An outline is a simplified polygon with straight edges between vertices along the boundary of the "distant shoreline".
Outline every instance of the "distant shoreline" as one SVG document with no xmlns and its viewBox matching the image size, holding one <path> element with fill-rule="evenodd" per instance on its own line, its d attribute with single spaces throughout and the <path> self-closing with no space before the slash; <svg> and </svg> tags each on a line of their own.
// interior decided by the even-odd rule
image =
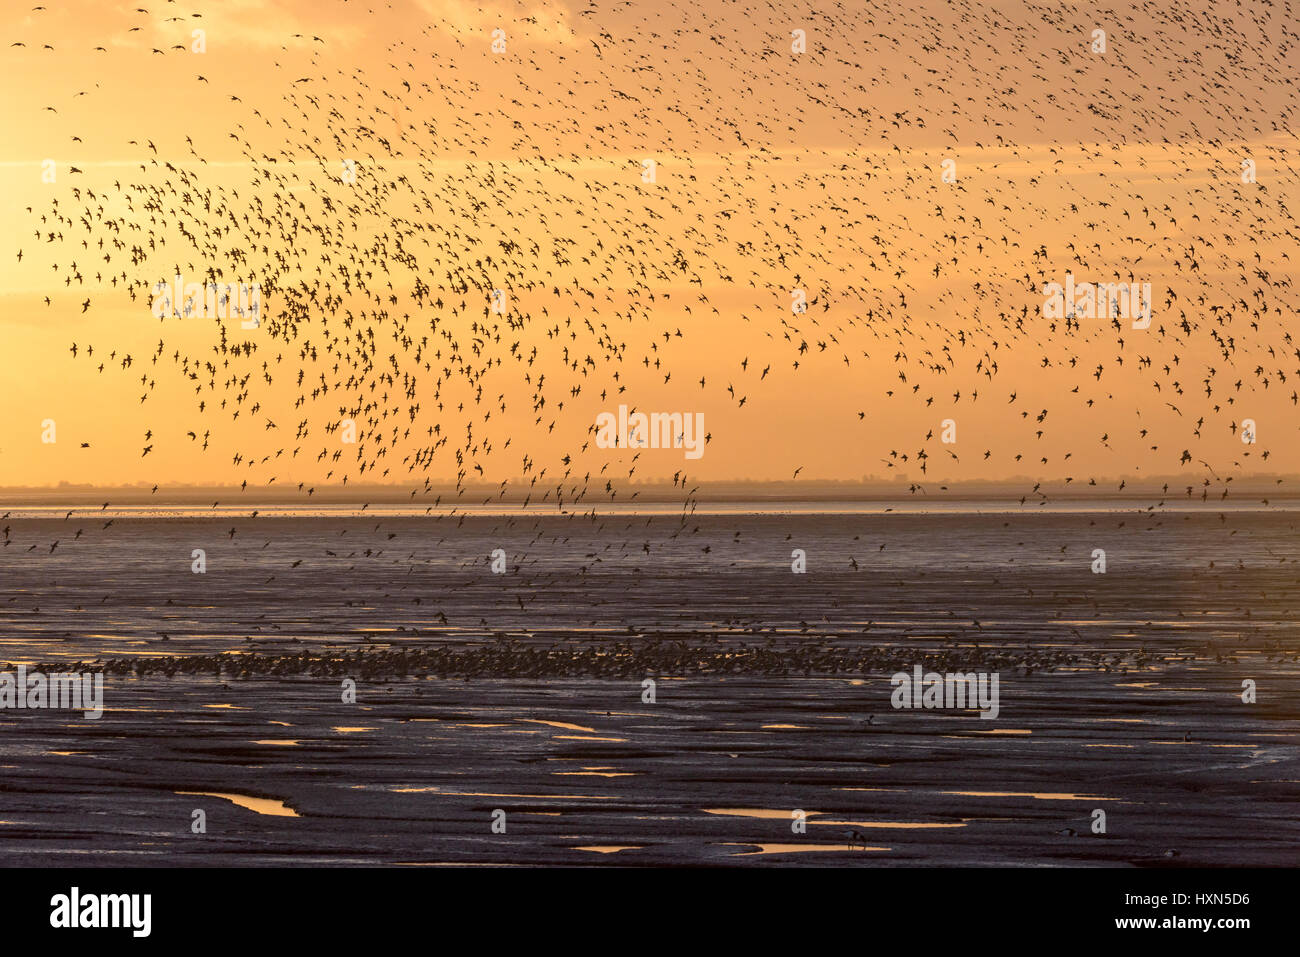
<svg viewBox="0 0 1300 957">
<path fill-rule="evenodd" d="M 953 498 L 929 501 L 919 497 L 912 499 L 883 499 L 866 502 L 754 500 L 692 502 L 689 508 L 682 502 L 597 503 L 563 507 L 535 502 L 525 506 L 521 503 L 416 505 L 352 503 L 284 504 L 253 502 L 202 507 L 191 504 L 157 505 L 108 505 L 64 502 L 59 504 L 17 505 L 0 502 L 0 513 L 6 521 L 60 521 L 73 518 L 99 518 L 130 521 L 214 520 L 249 519 L 264 521 L 382 518 L 386 519 L 527 517 L 542 519 L 576 519 L 619 516 L 636 517 L 776 516 L 863 515 L 928 516 L 1106 514 L 1157 514 L 1300 513 L 1300 498 L 1273 500 L 1266 506 L 1257 500 L 1167 500 L 1159 506 L 1148 500 L 1124 498 L 1026 500 Z"/>
<path fill-rule="evenodd" d="M 1081 505 L 1117 509 L 1160 507 L 1168 509 L 1194 504 L 1198 508 L 1300 508 L 1300 475 L 1257 475 L 1210 482 L 1171 475 L 1138 479 L 1124 477 L 1089 480 L 1039 482 L 1029 478 L 993 482 L 875 481 L 700 482 L 691 484 L 691 494 L 669 483 L 622 483 L 614 500 L 596 491 L 579 500 L 564 499 L 561 506 L 569 512 L 623 512 L 650 505 L 657 512 L 691 503 L 695 510 L 719 508 L 731 514 L 737 505 L 757 506 L 756 511 L 808 511 L 819 504 L 832 512 L 894 509 L 1022 510 Z M 453 485 L 432 485 L 413 495 L 411 487 L 391 485 L 307 487 L 171 486 L 131 486 L 119 487 L 64 484 L 42 487 L 0 487 L 0 509 L 69 509 L 130 508 L 210 510 L 232 508 L 238 511 L 289 507 L 311 511 L 338 508 L 399 508 L 417 515 L 432 507 L 435 512 L 520 510 L 527 501 L 527 511 L 558 513 L 553 488 L 548 491 L 524 482 L 516 486 L 472 485 L 458 491 Z"/>
</svg>

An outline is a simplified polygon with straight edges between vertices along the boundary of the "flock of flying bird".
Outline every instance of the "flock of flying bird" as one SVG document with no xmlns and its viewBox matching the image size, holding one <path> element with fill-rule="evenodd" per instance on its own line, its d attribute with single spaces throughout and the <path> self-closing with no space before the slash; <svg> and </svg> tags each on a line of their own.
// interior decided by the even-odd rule
<svg viewBox="0 0 1300 957">
<path fill-rule="evenodd" d="M 237 82 L 187 46 L 204 15 L 147 0 L 91 58 L 155 57 L 196 96 L 224 99 L 223 131 L 242 165 L 217 169 L 191 134 L 124 120 L 117 148 L 134 149 L 139 165 L 101 186 L 84 185 L 89 158 L 70 165 L 49 202 L 34 203 L 16 259 L 62 287 L 43 303 L 80 314 L 129 302 L 143 313 L 161 280 L 257 284 L 264 304 L 255 329 L 228 317 L 163 316 L 154 346 L 118 345 L 92 324 L 66 347 L 80 374 L 114 374 L 142 416 L 156 395 L 189 396 L 191 426 L 179 431 L 150 422 L 142 433 L 142 459 L 167 441 L 207 454 L 219 434 L 235 448 L 229 467 L 250 496 L 310 462 L 324 484 L 404 483 L 427 510 L 507 500 L 580 509 L 594 523 L 601 503 L 626 501 L 644 450 L 597 450 L 591 412 L 619 403 L 655 409 L 660 388 L 745 408 L 768 377 L 803 387 L 833 365 L 861 378 L 853 402 L 830 406 L 853 443 L 873 445 L 890 419 L 951 408 L 1038 443 L 1056 438 L 1064 455 L 977 448 L 972 457 L 1026 471 L 1070 468 L 1070 445 L 1139 438 L 1144 458 L 1187 477 L 1165 495 L 1227 498 L 1232 468 L 1264 467 L 1269 445 L 1296 426 L 1274 417 L 1258 442 L 1227 457 L 1197 442 L 1236 435 L 1246 416 L 1299 403 L 1300 349 L 1286 325 L 1297 304 L 1288 251 L 1299 237 L 1287 199 L 1295 175 L 1291 125 L 1295 85 L 1282 54 L 1296 40 L 1274 2 L 1209 15 L 1182 2 L 1110 23 L 1110 55 L 1090 50 L 1091 20 L 959 1 L 938 20 L 927 9 L 839 2 L 803 23 L 770 3 L 742 2 L 638 11 L 625 4 L 572 10 L 558 42 L 532 12 L 493 31 L 435 19 L 389 43 L 383 68 L 342 67 L 326 28 L 285 36 L 271 74 L 279 86 L 246 103 Z M 1042 287 L 1069 272 L 1098 281 L 1154 281 L 1154 321 L 1140 332 L 1119 319 L 1044 318 Z M 928 495 L 933 456 L 958 469 L 964 445 L 941 445 L 937 413 L 910 446 L 878 450 L 888 474 L 920 470 L 909 491 Z M 741 330 L 725 379 L 696 373 L 711 329 L 728 321 Z M 30 34 L 11 43 L 30 59 L 56 47 L 42 37 L 44 5 L 33 7 Z M 96 93 L 89 89 L 41 109 L 63 118 Z M 671 478 L 689 510 L 700 485 L 681 468 Z M 1253 149 L 1260 179 L 1243 183 L 1237 160 Z M 1207 37 L 1204 57 L 1160 40 Z M 1112 411 L 1091 437 L 1087 413 L 1099 404 Z M 792 28 L 805 28 L 807 50 L 792 52 Z M 64 147 L 86 157 L 92 148 L 72 134 Z M 1020 501 L 1047 501 L 1044 479 Z M 454 502 L 435 483 L 454 472 Z M 791 309 L 792 289 L 805 291 L 806 308 Z"/>
</svg>

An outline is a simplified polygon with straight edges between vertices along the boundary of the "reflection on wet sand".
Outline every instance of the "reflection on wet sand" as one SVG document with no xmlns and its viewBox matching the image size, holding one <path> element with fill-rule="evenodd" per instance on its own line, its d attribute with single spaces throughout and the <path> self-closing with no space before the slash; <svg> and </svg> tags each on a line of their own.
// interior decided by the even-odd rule
<svg viewBox="0 0 1300 957">
<path fill-rule="evenodd" d="M 1058 793 L 1044 792 L 1040 793 L 1024 792 L 969 791 L 944 791 L 940 793 L 951 795 L 974 797 L 998 797 L 1029 798 L 1041 800 L 1070 800 L 1093 801 L 1106 801 L 1119 800 L 1119 798 L 1082 795 L 1070 793 Z"/>
<path fill-rule="evenodd" d="M 793 844 L 771 843 L 729 842 L 723 842 L 723 846 L 753 847 L 757 850 L 742 852 L 736 856 L 747 856 L 825 852 L 834 852 L 849 853 L 866 851 L 879 852 L 889 852 L 892 848 L 884 847 L 856 845 L 851 847 L 845 844 Z"/>
<path fill-rule="evenodd" d="M 1029 729 L 993 729 L 985 730 L 975 729 L 966 733 L 973 734 L 1000 735 L 1031 735 L 1033 732 Z"/>
<path fill-rule="evenodd" d="M 913 830 L 959 828 L 966 827 L 966 821 L 950 822 L 861 821 L 837 820 L 824 820 L 820 819 L 826 812 L 804 810 L 803 814 L 808 819 L 807 823 L 814 825 L 839 825 L 849 827 L 860 827 L 886 829 L 906 829 Z M 708 814 L 752 818 L 766 820 L 779 820 L 788 821 L 793 819 L 794 811 L 750 808 L 715 808 L 701 810 Z"/>
<path fill-rule="evenodd" d="M 402 788 L 392 788 L 393 793 L 434 793 L 450 796 L 504 798 L 510 798 L 532 800 L 612 800 L 616 797 L 612 795 L 536 794 L 502 793 L 470 792 L 447 790 L 437 787 L 418 787 Z"/>
<path fill-rule="evenodd" d="M 596 729 L 576 724 L 556 721 L 536 719 L 523 719 L 524 721 L 534 723 L 541 724 L 562 729 L 593 734 L 597 733 Z"/>
<path fill-rule="evenodd" d="M 617 772 L 605 771 L 583 770 L 584 771 L 552 772 L 556 776 L 593 776 L 609 778 L 626 777 L 636 776 L 639 772 Z"/>
<path fill-rule="evenodd" d="M 887 829 L 921 830 L 936 829 L 963 828 L 967 826 L 967 821 L 949 822 L 905 822 L 871 821 L 827 820 L 811 820 L 807 823 L 814 825 L 840 825 L 848 827 Z"/>
<path fill-rule="evenodd" d="M 604 854 L 616 853 L 620 851 L 641 849 L 642 845 L 594 845 L 590 846 L 581 846 L 572 848 L 575 850 L 592 852 Z"/>
<path fill-rule="evenodd" d="M 289 807 L 283 802 L 276 800 L 232 793 L 218 792 L 176 791 L 178 795 L 198 796 L 225 799 L 239 806 L 263 815 L 282 817 L 299 817 L 296 811 Z"/>
</svg>

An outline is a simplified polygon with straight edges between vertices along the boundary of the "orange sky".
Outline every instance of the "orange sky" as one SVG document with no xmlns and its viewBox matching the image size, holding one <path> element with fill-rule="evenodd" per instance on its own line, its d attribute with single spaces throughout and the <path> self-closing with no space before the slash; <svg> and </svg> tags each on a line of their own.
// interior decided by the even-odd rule
<svg viewBox="0 0 1300 957">
<path fill-rule="evenodd" d="M 4 74 L 0 278 L 9 413 L 0 419 L 0 484 L 305 482 L 491 480 L 581 483 L 583 477 L 775 478 L 922 477 L 916 453 L 928 455 L 926 480 L 1167 474 L 1300 471 L 1296 402 L 1300 356 L 1288 333 L 1296 308 L 1294 77 L 1295 21 L 1266 6 L 1220 11 L 1181 3 L 1108 19 L 1015 3 L 805 6 L 781 4 L 512 4 L 307 2 L 49 3 L 44 10 L 4 9 Z M 315 283 L 316 304 L 251 332 L 210 319 L 156 319 L 123 288 L 171 278 L 175 264 L 195 282 L 208 270 L 274 284 L 266 305 L 277 317 Z M 1155 290 L 1153 328 L 1141 332 L 1083 318 L 1076 330 L 1043 318 L 1041 286 L 1070 272 L 1080 281 L 1132 276 Z M 711 439 L 701 460 L 687 461 L 680 450 L 596 450 L 588 427 L 622 401 L 645 411 L 702 412 Z M 363 431 L 361 447 L 342 445 L 334 428 L 347 411 Z M 511 323 L 485 312 L 491 287 L 509 291 Z M 370 296 L 341 288 L 341 267 L 365 273 Z M 1254 418 L 1260 441 L 1244 446 L 1232 428 Z M 794 287 L 807 289 L 809 313 L 791 313 Z M 1258 183 L 1241 183 L 1241 158 L 1256 161 Z M 793 28 L 807 30 L 808 52 L 790 52 Z M 1096 26 L 1109 34 L 1104 55 L 1088 48 Z M 42 420 L 56 420 L 58 442 L 41 443 Z M 957 443 L 938 441 L 946 418 L 957 421 Z M 347 158 L 358 165 L 356 185 L 338 178 Z M 657 161 L 657 182 L 642 183 L 643 159 Z M 411 298 L 416 277 L 431 288 L 423 305 Z M 955 160 L 957 183 L 940 180 L 943 160 Z M 196 28 L 206 30 L 206 53 L 190 51 Z M 42 183 L 42 160 L 55 160 L 56 182 Z M 506 31 L 506 53 L 491 52 L 496 27 Z M 322 308 L 326 280 L 341 298 Z"/>
</svg>

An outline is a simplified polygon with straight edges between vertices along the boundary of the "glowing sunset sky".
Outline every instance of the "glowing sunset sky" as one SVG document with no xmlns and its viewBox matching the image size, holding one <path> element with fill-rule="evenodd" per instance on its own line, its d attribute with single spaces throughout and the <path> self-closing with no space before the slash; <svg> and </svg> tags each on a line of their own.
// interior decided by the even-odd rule
<svg viewBox="0 0 1300 957">
<path fill-rule="evenodd" d="M 1021 3 L 703 4 L 136 1 L 117 4 L 46 2 L 3 9 L 4 123 L 0 334 L 7 366 L 8 413 L 0 421 L 1 484 L 315 482 L 529 481 L 547 469 L 537 487 L 621 478 L 772 479 L 908 475 L 917 480 L 1176 474 L 1197 485 L 1208 473 L 1300 472 L 1300 352 L 1290 332 L 1296 310 L 1296 21 L 1279 5 L 1162 4 L 1118 17 Z M 250 332 L 218 319 L 154 319 L 144 290 L 176 268 L 192 282 L 208 273 L 264 283 L 270 321 Z M 1083 317 L 1075 328 L 1043 317 L 1042 286 L 1071 274 L 1082 280 L 1150 282 L 1155 306 L 1149 331 Z M 597 450 L 591 425 L 622 402 L 647 411 L 702 412 L 710 442 L 698 461 L 677 450 Z M 358 446 L 341 444 L 337 424 L 353 416 L 363 434 Z M 490 289 L 508 291 L 507 316 L 488 311 Z M 1258 444 L 1237 437 L 1244 418 L 1257 422 Z M 807 290 L 808 313 L 791 312 L 794 288 Z M 957 422 L 957 443 L 940 443 L 943 419 Z M 56 420 L 58 442 L 40 442 L 44 419 Z M 791 52 L 794 29 L 807 31 L 807 52 Z M 356 162 L 357 183 L 340 179 L 344 159 Z M 493 53 L 493 29 L 505 30 L 506 52 Z M 55 160 L 56 182 L 42 182 L 43 160 Z M 643 182 L 644 159 L 656 161 L 656 182 Z M 1249 157 L 1258 181 L 1241 181 Z"/>
</svg>

